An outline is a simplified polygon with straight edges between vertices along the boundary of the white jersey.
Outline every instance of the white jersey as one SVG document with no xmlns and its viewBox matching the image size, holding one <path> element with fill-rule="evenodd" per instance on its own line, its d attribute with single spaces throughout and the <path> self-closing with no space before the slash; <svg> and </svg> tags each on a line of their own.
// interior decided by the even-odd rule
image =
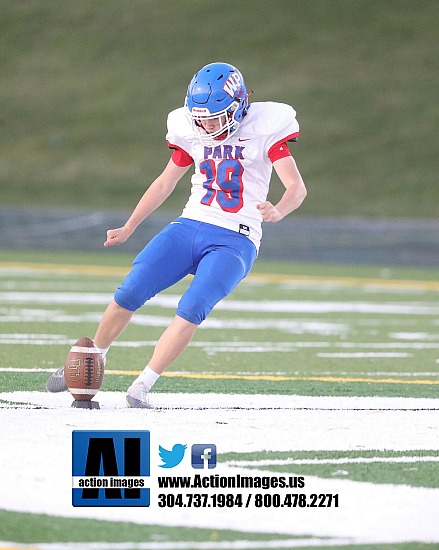
<svg viewBox="0 0 439 550">
<path fill-rule="evenodd" d="M 217 145 L 207 146 L 193 133 L 191 124 L 186 115 L 183 107 L 175 110 L 168 115 L 168 132 L 166 138 L 170 146 L 175 146 L 191 156 L 195 164 L 195 172 L 191 178 L 192 186 L 190 197 L 182 213 L 184 217 L 216 225 L 244 234 L 250 238 L 258 250 L 262 235 L 262 218 L 256 206 L 267 199 L 272 171 L 272 163 L 269 157 L 270 149 L 298 135 L 299 127 L 294 109 L 288 105 L 274 102 L 256 102 L 250 104 L 248 112 L 237 130 L 231 137 Z"/>
</svg>

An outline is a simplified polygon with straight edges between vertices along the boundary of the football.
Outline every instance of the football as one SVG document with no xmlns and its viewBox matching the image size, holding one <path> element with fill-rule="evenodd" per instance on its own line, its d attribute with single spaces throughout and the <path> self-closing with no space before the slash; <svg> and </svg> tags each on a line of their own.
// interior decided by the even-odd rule
<svg viewBox="0 0 439 550">
<path fill-rule="evenodd" d="M 68 354 L 64 366 L 64 375 L 66 384 L 75 401 L 91 401 L 102 385 L 104 374 L 104 360 L 102 355 L 91 339 L 84 337 L 81 338 L 73 345 Z"/>
</svg>

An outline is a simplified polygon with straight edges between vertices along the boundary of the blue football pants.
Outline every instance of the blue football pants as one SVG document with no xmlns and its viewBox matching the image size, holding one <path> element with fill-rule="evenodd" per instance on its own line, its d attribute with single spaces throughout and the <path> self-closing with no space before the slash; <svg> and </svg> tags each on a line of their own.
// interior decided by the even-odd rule
<svg viewBox="0 0 439 550">
<path fill-rule="evenodd" d="M 147 244 L 135 259 L 131 270 L 119 287 L 114 296 L 116 303 L 127 310 L 135 311 L 156 294 L 173 285 L 189 274 L 193 273 L 194 277 L 189 287 L 180 299 L 176 314 L 194 324 L 200 324 L 219 301 L 229 294 L 249 272 L 257 256 L 256 246 L 244 235 L 218 226 L 184 218 L 178 218 L 167 226 Z"/>
</svg>

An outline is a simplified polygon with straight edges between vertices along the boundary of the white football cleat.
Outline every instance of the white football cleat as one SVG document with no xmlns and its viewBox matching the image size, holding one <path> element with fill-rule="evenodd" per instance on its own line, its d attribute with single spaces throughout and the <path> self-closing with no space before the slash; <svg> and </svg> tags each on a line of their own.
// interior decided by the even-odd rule
<svg viewBox="0 0 439 550">
<path fill-rule="evenodd" d="M 128 407 L 135 408 L 146 408 L 150 409 L 154 407 L 149 403 L 147 399 L 148 393 L 142 380 L 140 375 L 131 385 L 128 389 L 126 399 Z"/>
</svg>

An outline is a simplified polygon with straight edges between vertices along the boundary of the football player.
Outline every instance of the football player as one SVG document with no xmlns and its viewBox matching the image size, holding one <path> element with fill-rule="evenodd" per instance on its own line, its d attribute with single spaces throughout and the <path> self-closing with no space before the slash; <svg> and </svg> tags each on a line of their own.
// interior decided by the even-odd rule
<svg viewBox="0 0 439 550">
<path fill-rule="evenodd" d="M 216 62 L 207 65 L 195 74 L 188 87 L 184 106 L 171 112 L 168 117 L 167 141 L 172 153 L 168 164 L 146 191 L 123 227 L 108 230 L 104 246 L 120 245 L 127 240 L 143 220 L 158 208 L 172 192 L 183 175 L 193 166 L 191 193 L 181 215 L 151 240 L 135 259 L 131 271 L 120 285 L 102 318 L 94 338 L 95 344 L 105 356 L 111 344 L 127 326 L 134 312 L 155 295 L 190 274 L 195 276 L 179 302 L 175 317 L 159 339 L 147 366 L 128 389 L 126 398 L 129 407 L 150 408 L 147 395 L 160 375 L 188 345 L 199 326 L 217 303 L 230 293 L 249 272 L 257 256 L 262 234 L 262 222 L 276 223 L 300 206 L 306 195 L 306 189 L 300 173 L 290 152 L 288 142 L 294 142 L 300 133 L 294 109 L 289 105 L 272 102 L 249 102 L 243 75 L 231 64 Z M 286 189 L 277 204 L 266 201 L 273 167 Z M 47 391 L 62 391 L 66 389 L 62 367 L 48 379 Z"/>
</svg>

